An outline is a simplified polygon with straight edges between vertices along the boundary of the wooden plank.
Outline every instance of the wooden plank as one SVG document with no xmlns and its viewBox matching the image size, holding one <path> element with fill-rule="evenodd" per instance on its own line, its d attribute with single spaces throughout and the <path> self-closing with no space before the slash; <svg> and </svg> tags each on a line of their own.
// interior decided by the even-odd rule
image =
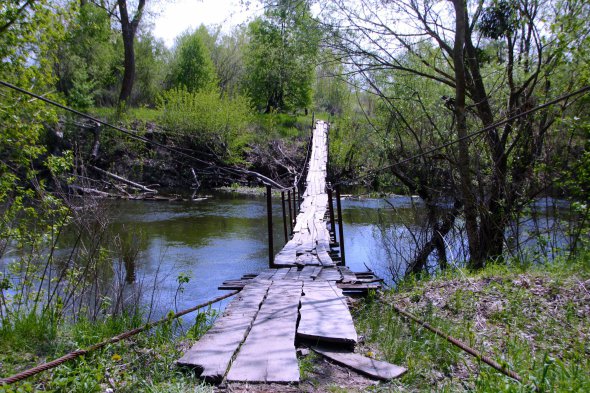
<svg viewBox="0 0 590 393">
<path fill-rule="evenodd" d="M 311 278 L 315 280 L 321 272 L 323 268 L 319 266 L 318 267 L 314 267 L 314 270 L 310 276 Z"/>
<path fill-rule="evenodd" d="M 304 281 L 306 280 L 310 281 L 313 280 L 312 275 L 315 272 L 316 268 L 316 267 L 307 265 L 309 266 L 305 266 L 300 272 L 299 279 Z"/>
<path fill-rule="evenodd" d="M 298 280 L 300 275 L 299 271 L 297 267 L 294 267 L 290 268 L 283 278 L 283 280 Z"/>
<path fill-rule="evenodd" d="M 340 272 L 342 275 L 342 283 L 353 283 L 356 281 L 357 277 L 350 269 L 344 266 L 338 268 Z"/>
<path fill-rule="evenodd" d="M 332 286 L 330 282 L 317 280 L 310 282 L 304 282 L 303 291 L 305 295 L 301 297 L 300 320 L 297 332 L 298 337 L 316 342 L 321 342 L 342 343 L 349 346 L 354 346 L 357 341 L 357 334 L 345 298 L 340 290 Z"/>
<path fill-rule="evenodd" d="M 272 280 L 275 281 L 284 279 L 284 278 L 288 272 L 289 272 L 290 268 L 280 268 L 282 269 L 277 269 L 277 271 L 273 277 Z"/>
<path fill-rule="evenodd" d="M 233 356 L 239 346 L 244 340 L 258 312 L 260 305 L 267 294 L 270 284 L 259 283 L 246 286 L 230 303 L 221 317 L 217 320 L 212 328 L 178 360 L 177 364 L 184 366 L 194 367 L 203 379 L 214 381 L 220 381 L 225 374 Z"/>
<path fill-rule="evenodd" d="M 341 284 L 339 283 L 337 284 L 338 288 L 345 290 L 362 290 L 366 291 L 371 289 L 374 290 L 380 289 L 382 287 L 380 283 L 376 282 L 372 282 L 374 283 L 351 284 Z"/>
<path fill-rule="evenodd" d="M 302 286 L 301 282 L 286 281 L 274 282 L 269 289 L 267 297 L 260 309 L 248 336 L 239 351 L 227 375 L 227 381 L 232 382 L 287 383 L 297 383 L 299 379 L 299 371 L 295 348 L 295 333 L 298 316 L 298 306 L 302 291 Z"/>
<path fill-rule="evenodd" d="M 383 361 L 373 359 L 351 352 L 341 350 L 316 347 L 311 347 L 314 351 L 340 364 L 351 368 L 361 373 L 377 379 L 387 381 L 399 377 L 404 374 L 407 370 L 406 368 Z"/>
<path fill-rule="evenodd" d="M 320 273 L 318 277 L 318 279 L 329 281 L 340 281 L 342 278 L 340 271 L 335 268 L 333 268 L 325 267 Z"/>
<path fill-rule="evenodd" d="M 252 280 L 256 281 L 260 281 L 271 280 L 273 276 L 276 272 L 276 269 L 265 269 L 255 278 Z"/>
</svg>

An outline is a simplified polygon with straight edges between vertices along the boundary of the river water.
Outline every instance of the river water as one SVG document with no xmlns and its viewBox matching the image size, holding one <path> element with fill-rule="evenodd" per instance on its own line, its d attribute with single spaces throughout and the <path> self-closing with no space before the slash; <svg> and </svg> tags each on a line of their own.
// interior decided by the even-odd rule
<svg viewBox="0 0 590 393">
<path fill-rule="evenodd" d="M 268 247 L 265 197 L 259 196 L 247 196 L 228 193 L 220 193 L 201 201 L 183 202 L 117 201 L 112 203 L 110 210 L 115 230 L 131 231 L 142 236 L 141 250 L 138 260 L 136 285 L 142 284 L 144 288 L 143 303 L 153 305 L 153 315 L 160 315 L 174 308 L 181 310 L 225 293 L 216 289 L 224 280 L 237 279 L 248 273 L 257 273 L 268 267 Z M 415 198 L 403 196 L 388 198 L 389 203 L 380 199 L 344 199 L 342 203 L 343 211 L 346 264 L 354 271 L 364 271 L 370 269 L 390 283 L 392 274 L 399 271 L 399 266 L 404 264 L 403 254 L 411 253 L 413 239 L 408 230 L 420 228 L 425 219 L 425 212 Z M 284 243 L 280 198 L 273 199 L 273 212 L 275 255 Z M 451 262 L 464 260 L 463 248 L 460 244 L 464 241 L 458 233 L 448 245 Z M 190 278 L 179 292 L 178 276 L 182 274 Z M 547 221 L 546 226 L 552 225 L 553 221 Z M 216 307 L 222 307 L 227 303 L 223 302 Z M 150 288 L 156 283 L 154 293 Z"/>
<path fill-rule="evenodd" d="M 247 273 L 258 273 L 268 267 L 268 250 L 266 204 L 265 196 L 252 196 L 223 192 L 203 200 L 182 202 L 107 200 L 104 212 L 108 215 L 113 233 L 124 233 L 140 240 L 135 243 L 139 249 L 135 267 L 135 281 L 126 289 L 130 293 L 140 294 L 139 303 L 145 309 L 151 308 L 150 318 L 160 317 L 171 310 L 182 310 L 226 293 L 217 289 L 225 280 L 236 279 Z M 396 196 L 386 199 L 358 199 L 348 198 L 342 200 L 346 261 L 346 265 L 354 271 L 372 270 L 392 286 L 394 275 L 403 276 L 403 268 L 416 250 L 415 244 L 427 238 L 428 234 L 420 230 L 426 221 L 426 214 L 418 199 L 405 196 Z M 529 216 L 520 226 L 521 238 L 524 243 L 530 235 L 563 221 L 556 219 L 562 215 L 568 206 L 558 201 L 542 200 L 534 204 L 531 216 L 539 216 L 532 222 Z M 460 230 L 447 237 L 448 256 L 451 264 L 459 264 L 466 259 L 464 237 Z M 273 199 L 273 213 L 275 254 L 283 247 L 284 239 L 280 199 Z M 540 255 L 547 255 L 555 245 L 563 244 L 563 235 L 559 236 L 551 242 L 543 241 L 545 250 L 540 250 Z M 0 271 L 5 271 L 9 259 L 0 260 Z M 65 259 L 69 254 L 68 245 L 64 244 L 61 251 Z M 179 285 L 179 276 L 188 277 L 188 282 Z M 215 308 L 222 308 L 228 301 L 216 304 Z M 430 265 L 437 268 L 434 254 Z M 552 233 L 563 233 L 562 228 Z"/>
<path fill-rule="evenodd" d="M 141 238 L 135 285 L 141 285 L 143 289 L 143 304 L 152 304 L 152 286 L 156 282 L 154 296 L 154 315 L 160 315 L 174 308 L 183 309 L 225 293 L 216 289 L 224 280 L 237 279 L 248 273 L 257 273 L 268 267 L 268 254 L 266 202 L 263 196 L 248 196 L 226 193 L 219 193 L 208 199 L 190 202 L 114 201 L 110 203 L 109 210 L 114 231 L 131 231 Z M 354 271 L 373 270 L 382 275 L 388 275 L 387 271 L 382 246 L 376 234 L 376 223 L 385 221 L 379 213 L 388 206 L 381 200 L 359 200 L 345 199 L 342 201 L 347 265 Z M 284 244 L 284 237 L 280 199 L 273 199 L 273 220 L 275 255 Z M 412 200 L 407 197 L 396 197 L 394 202 L 406 213 L 402 218 L 406 226 L 418 223 L 420 213 L 410 209 Z M 399 216 L 386 218 L 384 225 L 400 224 Z M 184 283 L 180 292 L 178 280 L 179 275 L 190 277 L 188 283 Z"/>
</svg>

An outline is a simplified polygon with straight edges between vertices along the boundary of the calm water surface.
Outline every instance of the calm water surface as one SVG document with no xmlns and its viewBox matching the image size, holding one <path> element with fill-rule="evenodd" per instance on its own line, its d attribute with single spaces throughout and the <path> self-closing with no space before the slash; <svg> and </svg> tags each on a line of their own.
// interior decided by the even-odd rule
<svg viewBox="0 0 590 393">
<path fill-rule="evenodd" d="M 225 293 L 216 288 L 225 280 L 238 279 L 245 273 L 257 273 L 268 267 L 268 250 L 266 212 L 266 203 L 264 197 L 226 194 L 217 194 L 203 201 L 187 202 L 117 201 L 112 203 L 110 210 L 115 230 L 130 231 L 142 237 L 136 284 L 147 288 L 156 283 L 155 302 L 155 314 L 160 315 L 174 308 L 174 300 L 176 296 L 176 307 L 180 310 Z M 347 264 L 353 271 L 383 270 L 379 243 L 374 236 L 375 223 L 379 221 L 379 210 L 388 207 L 382 200 L 342 200 Z M 275 254 L 284 244 L 280 198 L 273 201 L 273 213 Z M 183 273 L 191 278 L 182 291 L 178 293 L 178 277 Z M 146 305 L 151 303 L 152 291 L 146 289 L 143 301 Z M 401 206 L 409 205 L 410 199 L 404 197 L 395 202 Z M 414 219 L 412 212 L 408 212 L 407 220 L 410 224 Z"/>
<path fill-rule="evenodd" d="M 110 207 L 115 229 L 134 232 L 142 238 L 136 284 L 147 288 L 155 286 L 153 315 L 159 316 L 175 308 L 181 310 L 225 293 L 216 288 L 225 280 L 238 279 L 245 273 L 257 273 L 268 267 L 268 248 L 265 198 L 261 196 L 249 196 L 221 193 L 203 201 L 181 202 L 117 201 Z M 408 229 L 419 228 L 426 217 L 417 200 L 410 197 L 396 196 L 387 200 L 396 207 L 394 215 L 389 204 L 379 199 L 354 200 L 346 199 L 342 200 L 346 259 L 346 264 L 354 271 L 372 270 L 382 277 L 388 279 L 392 248 L 402 249 L 402 254 L 412 246 L 408 239 Z M 280 199 L 274 199 L 273 205 L 274 239 L 276 254 L 284 244 Z M 183 292 L 178 291 L 178 277 L 182 274 L 188 275 L 191 279 L 184 286 Z M 144 290 L 143 301 L 146 306 L 152 303 L 152 290 Z M 450 250 L 450 258 L 462 259 L 454 250 Z M 222 309 L 226 301 L 214 306 Z M 451 244 L 450 248 L 461 248 Z"/>
</svg>

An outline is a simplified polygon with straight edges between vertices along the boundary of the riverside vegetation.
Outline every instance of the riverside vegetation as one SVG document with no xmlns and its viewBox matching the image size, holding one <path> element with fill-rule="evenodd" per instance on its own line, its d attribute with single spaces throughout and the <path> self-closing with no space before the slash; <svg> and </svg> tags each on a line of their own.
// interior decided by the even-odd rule
<svg viewBox="0 0 590 393">
<path fill-rule="evenodd" d="M 392 192 L 416 196 L 427 210 L 402 232 L 410 241 L 404 248 L 404 264 L 391 267 L 396 290 L 359 305 L 358 329 L 365 332 L 367 351 L 410 367 L 409 375 L 383 388 L 421 390 L 433 384 L 442 390 L 588 390 L 587 284 L 590 207 L 590 94 L 590 6 L 584 0 L 470 1 L 329 1 L 316 12 L 311 1 L 261 1 L 264 12 L 252 21 L 227 33 L 215 26 L 202 26 L 179 36 L 171 49 L 154 36 L 150 19 L 161 3 L 143 0 L 66 1 L 14 0 L 4 3 L 0 15 L 0 253 L 4 268 L 0 273 L 0 372 L 3 376 L 141 324 L 153 316 L 137 301 L 145 290 L 133 279 L 141 236 L 134 228 L 113 232 L 102 199 L 113 196 L 133 198 L 171 187 L 193 192 L 213 186 L 254 185 L 255 179 L 243 174 L 257 171 L 288 186 L 294 183 L 304 163 L 312 117 L 330 120 L 330 181 L 344 185 L 361 186 L 371 192 Z M 183 340 L 199 336 L 214 315 L 204 313 L 184 332 L 172 323 L 3 390 L 106 391 L 160 391 L 212 389 L 172 366 Z M 528 229 L 522 226 L 538 196 L 563 198 L 571 209 L 570 224 L 547 253 L 557 261 L 546 261 L 541 254 L 527 254 Z M 499 358 L 526 378 L 522 387 L 463 356 L 440 340 L 392 315 L 388 304 L 396 301 L 459 338 Z M 125 135 L 16 91 L 11 84 L 129 129 Z M 449 242 L 461 239 L 461 259 L 450 255 Z M 71 249 L 60 249 L 61 239 L 73 236 Z M 382 231 L 393 245 L 399 233 Z M 302 360 L 304 371 L 320 361 Z M 541 244 L 546 235 L 537 231 L 531 234 Z M 314 385 L 313 369 L 307 373 L 310 387 Z M 187 278 L 179 274 L 178 292 Z"/>
</svg>

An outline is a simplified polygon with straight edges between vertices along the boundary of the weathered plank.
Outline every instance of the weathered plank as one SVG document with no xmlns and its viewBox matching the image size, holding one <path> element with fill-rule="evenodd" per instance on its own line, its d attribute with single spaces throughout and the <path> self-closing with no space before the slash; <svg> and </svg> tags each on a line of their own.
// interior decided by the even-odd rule
<svg viewBox="0 0 590 393">
<path fill-rule="evenodd" d="M 357 276 L 348 268 L 344 266 L 342 266 L 337 268 L 340 272 L 342 276 L 342 283 L 352 283 L 356 282 L 357 278 Z"/>
<path fill-rule="evenodd" d="M 337 268 L 334 268 L 324 267 L 318 276 L 319 279 L 329 281 L 341 281 L 342 277 L 342 276 L 340 272 Z"/>
<path fill-rule="evenodd" d="M 339 289 L 346 290 L 361 290 L 365 291 L 370 290 L 376 290 L 381 288 L 382 287 L 380 283 L 378 282 L 373 282 L 371 283 L 347 284 L 342 284 L 338 283 L 337 285 Z"/>
<path fill-rule="evenodd" d="M 357 334 L 346 301 L 340 289 L 336 288 L 328 281 L 317 281 L 304 282 L 303 291 L 305 295 L 301 297 L 300 320 L 297 330 L 298 337 L 315 342 L 323 342 L 342 343 L 348 346 L 354 346 L 357 341 Z"/>
<path fill-rule="evenodd" d="M 301 270 L 299 275 L 299 279 L 305 281 L 309 281 L 313 280 L 312 274 L 315 272 L 317 267 L 311 266 L 307 265 L 309 266 L 302 267 L 304 268 Z"/>
<path fill-rule="evenodd" d="M 319 347 L 311 347 L 314 351 L 340 364 L 351 368 L 363 374 L 382 380 L 390 380 L 398 377 L 404 374 L 408 369 L 386 362 L 373 359 L 354 353 L 347 351 L 323 348 Z"/>
<path fill-rule="evenodd" d="M 227 381 L 234 382 L 295 383 L 299 381 L 299 371 L 294 342 L 298 312 L 297 312 L 302 290 L 302 282 L 286 281 L 273 282 L 269 289 L 267 298 L 262 305 L 247 337 L 233 363 L 227 375 Z"/>
<path fill-rule="evenodd" d="M 268 292 L 269 284 L 257 283 L 245 287 L 227 307 L 224 313 L 216 322 L 212 328 L 176 362 L 180 365 L 194 367 L 203 379 L 214 381 L 220 381 L 225 374 L 233 356 L 239 346 L 244 340 L 258 312 L 260 305 Z"/>
</svg>

